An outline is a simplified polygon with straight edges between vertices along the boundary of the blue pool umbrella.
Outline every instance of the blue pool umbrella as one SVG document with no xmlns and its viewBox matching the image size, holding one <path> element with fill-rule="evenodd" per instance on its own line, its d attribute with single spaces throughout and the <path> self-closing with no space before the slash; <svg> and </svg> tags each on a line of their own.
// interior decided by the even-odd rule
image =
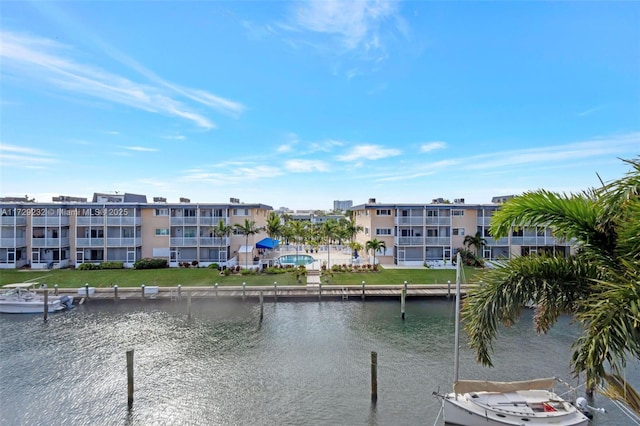
<svg viewBox="0 0 640 426">
<path fill-rule="evenodd" d="M 259 249 L 272 249 L 278 246 L 280 241 L 269 238 L 265 238 L 256 243 L 256 248 Z"/>
</svg>

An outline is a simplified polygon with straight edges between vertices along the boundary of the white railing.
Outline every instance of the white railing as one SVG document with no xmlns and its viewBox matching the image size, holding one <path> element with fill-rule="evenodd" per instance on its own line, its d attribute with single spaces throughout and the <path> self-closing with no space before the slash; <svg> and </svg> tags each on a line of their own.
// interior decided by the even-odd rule
<svg viewBox="0 0 640 426">
<path fill-rule="evenodd" d="M 424 241 L 425 241 L 424 237 L 397 237 L 396 240 L 396 244 L 399 245 L 424 245 Z"/>
<path fill-rule="evenodd" d="M 131 237 L 130 238 L 122 237 L 112 237 L 107 239 L 107 247 L 126 247 L 137 246 L 141 245 L 141 238 L 139 237 L 135 238 Z"/>
<path fill-rule="evenodd" d="M 4 238 L 0 238 L 0 247 L 5 248 L 23 247 L 26 246 L 26 238 L 24 237 L 19 237 L 15 238 L 11 237 L 6 237 Z"/>
<path fill-rule="evenodd" d="M 26 216 L 4 216 L 0 218 L 0 224 L 3 225 L 26 225 L 27 221 Z"/>
<path fill-rule="evenodd" d="M 171 217 L 170 220 L 170 225 L 196 225 L 198 220 L 197 217 Z"/>
<path fill-rule="evenodd" d="M 55 217 L 51 217 L 33 216 L 31 222 L 33 226 L 68 226 L 70 222 L 69 216 Z"/>
<path fill-rule="evenodd" d="M 77 238 L 76 241 L 76 246 L 79 247 L 100 247 L 104 246 L 104 238 Z"/>
<path fill-rule="evenodd" d="M 107 225 L 115 225 L 130 226 L 141 225 L 141 217 L 119 216 L 107 216 Z"/>
<path fill-rule="evenodd" d="M 171 246 L 183 247 L 188 246 L 197 246 L 197 242 L 198 242 L 196 237 L 172 237 L 171 240 Z"/>
<path fill-rule="evenodd" d="M 229 238 L 209 237 L 200 237 L 199 240 L 201 246 L 223 246 L 225 247 L 229 245 Z"/>
<path fill-rule="evenodd" d="M 80 226 L 95 225 L 99 226 L 104 225 L 105 221 L 103 216 L 79 216 L 77 217 L 76 218 L 76 226 Z"/>
<path fill-rule="evenodd" d="M 69 246 L 69 237 L 63 238 L 32 238 L 31 243 L 32 247 L 56 247 Z"/>
<path fill-rule="evenodd" d="M 398 225 L 424 225 L 425 222 L 424 217 L 396 217 L 395 220 L 395 224 Z"/>
<path fill-rule="evenodd" d="M 450 237 L 426 237 L 426 245 L 446 246 L 450 245 Z"/>
<path fill-rule="evenodd" d="M 426 224 L 429 225 L 450 225 L 451 223 L 451 218 L 449 217 L 427 217 L 426 220 Z"/>
</svg>

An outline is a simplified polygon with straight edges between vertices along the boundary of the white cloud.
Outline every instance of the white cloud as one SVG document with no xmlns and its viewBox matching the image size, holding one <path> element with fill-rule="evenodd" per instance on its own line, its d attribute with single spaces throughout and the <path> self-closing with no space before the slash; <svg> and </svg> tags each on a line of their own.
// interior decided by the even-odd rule
<svg viewBox="0 0 640 426">
<path fill-rule="evenodd" d="M 327 163 L 323 161 L 315 160 L 308 160 L 299 159 L 295 160 L 290 160 L 286 161 L 284 166 L 287 171 L 295 173 L 310 172 L 325 172 L 329 171 L 329 167 Z"/>
<path fill-rule="evenodd" d="M 125 64 L 130 66 L 152 81 L 148 83 L 141 83 L 90 65 L 78 63 L 69 57 L 71 49 L 48 39 L 2 31 L 0 35 L 2 46 L 0 53 L 4 69 L 17 71 L 15 74 L 44 85 L 49 89 L 54 88 L 125 105 L 145 111 L 183 118 L 205 129 L 210 129 L 216 127 L 211 120 L 184 103 L 184 99 L 194 101 L 221 112 L 236 116 L 246 108 L 240 103 L 220 97 L 199 89 L 183 88 L 162 79 L 130 59 L 116 52 L 111 54 Z M 176 98 L 183 97 L 182 101 Z"/>
<path fill-rule="evenodd" d="M 127 147 L 122 147 L 128 150 L 140 152 L 156 152 L 159 150 L 155 148 L 142 147 L 140 146 L 125 146 Z"/>
<path fill-rule="evenodd" d="M 447 144 L 445 142 L 439 141 L 434 141 L 436 142 L 431 142 L 425 143 L 420 146 L 420 152 L 424 153 L 440 149 L 442 149 L 446 148 Z"/>
<path fill-rule="evenodd" d="M 16 168 L 39 169 L 45 169 L 47 165 L 55 163 L 58 161 L 53 155 L 45 151 L 39 149 L 13 145 L 11 144 L 0 143 L 0 164 L 4 169 L 9 167 Z"/>
<path fill-rule="evenodd" d="M 335 157 L 340 161 L 357 161 L 365 159 L 368 160 L 377 160 L 389 157 L 397 156 L 401 154 L 401 150 L 390 148 L 385 148 L 378 145 L 360 145 L 353 148 L 349 153 Z"/>
<path fill-rule="evenodd" d="M 174 140 L 184 140 L 187 138 L 183 135 L 169 135 L 167 136 L 162 136 L 163 139 Z"/>
<path fill-rule="evenodd" d="M 344 143 L 340 141 L 332 139 L 327 139 L 320 142 L 313 142 L 309 144 L 309 150 L 311 153 L 318 152 L 328 152 L 332 151 L 334 147 L 344 146 Z"/>
</svg>

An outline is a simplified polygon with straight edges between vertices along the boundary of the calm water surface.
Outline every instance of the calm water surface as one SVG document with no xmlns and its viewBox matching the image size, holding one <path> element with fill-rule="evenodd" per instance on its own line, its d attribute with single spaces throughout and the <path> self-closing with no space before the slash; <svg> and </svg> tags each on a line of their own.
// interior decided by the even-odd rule
<svg viewBox="0 0 640 426">
<path fill-rule="evenodd" d="M 81 305 L 72 312 L 51 315 L 47 324 L 39 315 L 0 315 L 0 424 L 7 425 L 333 425 L 441 425 L 440 404 L 431 394 L 440 387 L 444 392 L 452 389 L 454 317 L 452 300 L 407 301 L 406 321 L 400 319 L 399 301 L 297 302 L 265 303 L 263 323 L 259 322 L 259 306 L 253 302 L 194 301 L 191 320 L 186 316 L 186 302 L 106 303 Z M 479 368 L 463 342 L 461 356 L 461 377 L 470 379 L 511 380 L 555 376 L 571 381 L 569 369 L 570 343 L 578 333 L 565 318 L 547 336 L 537 336 L 532 329 L 529 311 L 519 324 L 503 332 L 496 343 L 495 369 Z M 597 396 L 592 405 L 606 407 L 610 413 L 596 417 L 593 425 L 623 425 L 631 423 L 608 400 Z M 135 399 L 132 411 L 127 410 L 126 350 L 135 349 Z M 370 351 L 378 352 L 378 404 L 370 403 Z M 626 371 L 633 384 L 640 384 L 640 369 L 636 364 Z"/>
</svg>

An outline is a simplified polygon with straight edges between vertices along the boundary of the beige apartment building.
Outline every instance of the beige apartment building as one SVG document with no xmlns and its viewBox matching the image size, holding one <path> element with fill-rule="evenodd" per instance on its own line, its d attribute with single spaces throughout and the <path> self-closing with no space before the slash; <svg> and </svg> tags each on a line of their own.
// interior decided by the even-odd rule
<svg viewBox="0 0 640 426">
<path fill-rule="evenodd" d="M 466 204 L 463 199 L 457 199 L 452 203 L 437 199 L 428 204 L 412 204 L 380 203 L 371 198 L 367 203 L 351 207 L 355 224 L 362 227 L 364 231 L 356 236 L 356 241 L 363 245 L 374 238 L 385 243 L 386 249 L 376 253 L 376 259 L 381 265 L 420 266 L 427 264 L 444 264 L 450 262 L 458 249 L 465 248 L 464 242 L 466 235 L 474 236 L 478 231 L 485 241 L 480 254 L 486 260 L 495 260 L 534 253 L 551 252 L 568 254 L 571 249 L 571 243 L 558 241 L 549 229 L 544 227 L 514 229 L 509 236 L 497 240 L 490 235 L 489 228 L 492 215 L 499 209 L 502 202 L 510 197 L 496 197 L 491 204 Z"/>
<path fill-rule="evenodd" d="M 0 269 L 30 267 L 34 269 L 62 268 L 90 262 L 118 261 L 131 268 L 136 260 L 144 258 L 165 258 L 173 268 L 185 262 L 206 266 L 212 263 L 228 266 L 253 265 L 257 254 L 256 243 L 267 236 L 263 230 L 247 239 L 233 226 L 249 220 L 254 222 L 256 227 L 263 228 L 273 207 L 259 203 L 243 203 L 233 197 L 229 203 L 193 203 L 183 197 L 177 204 L 158 197 L 149 203 L 145 195 L 126 194 L 94 194 L 92 200 L 66 196 L 54 197 L 50 203 L 37 203 L 21 198 L 0 198 Z M 466 204 L 462 198 L 450 203 L 438 198 L 427 204 L 378 203 L 374 198 L 363 204 L 350 207 L 356 224 L 364 230 L 355 237 L 363 245 L 374 238 L 384 242 L 387 248 L 376 253 L 376 260 L 383 265 L 414 266 L 446 264 L 464 244 L 465 237 L 479 232 L 486 244 L 480 250 L 481 257 L 487 260 L 545 252 L 569 254 L 572 244 L 555 239 L 550 229 L 543 227 L 514 229 L 506 238 L 494 239 L 489 232 L 491 217 L 508 197 L 495 197 L 490 204 Z M 233 230 L 229 236 L 217 235 L 214 229 L 221 221 Z"/>
<path fill-rule="evenodd" d="M 255 253 L 255 242 L 267 236 L 262 232 L 250 237 L 248 246 L 245 237 L 233 228 L 234 224 L 244 224 L 245 218 L 254 222 L 256 227 L 263 227 L 272 206 L 256 203 L 242 203 L 237 199 L 231 199 L 229 203 L 192 203 L 187 199 L 181 199 L 179 203 L 167 203 L 165 198 L 154 198 L 153 202 L 147 202 L 146 196 L 134 194 L 94 194 L 93 199 L 61 196 L 54 197 L 51 203 L 36 203 L 23 199 L 4 198 L 0 202 L 0 269 L 19 268 L 29 265 L 33 269 L 63 268 L 88 262 L 121 261 L 127 267 L 132 267 L 136 260 L 144 258 L 166 258 L 173 268 L 184 262 L 198 262 L 202 267 L 214 262 L 224 265 L 252 263 Z M 233 229 L 229 236 L 216 236 L 213 229 L 221 220 Z"/>
</svg>

